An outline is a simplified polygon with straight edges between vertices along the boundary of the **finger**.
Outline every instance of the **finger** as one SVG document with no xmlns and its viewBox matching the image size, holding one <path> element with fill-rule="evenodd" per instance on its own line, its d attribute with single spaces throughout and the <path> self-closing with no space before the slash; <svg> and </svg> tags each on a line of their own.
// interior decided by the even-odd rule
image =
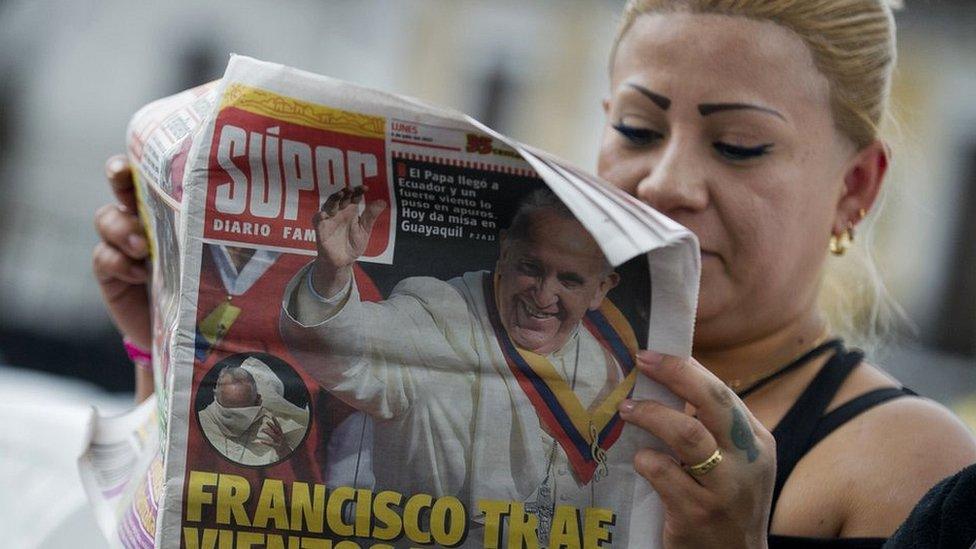
<svg viewBox="0 0 976 549">
<path fill-rule="evenodd" d="M 351 201 L 357 204 L 361 202 L 364 195 L 367 189 L 364 185 L 361 185 L 352 190 L 351 197 Z"/>
<path fill-rule="evenodd" d="M 649 377 L 665 386 L 675 394 L 695 407 L 699 419 L 707 429 L 715 435 L 720 445 L 724 447 L 730 438 L 734 408 L 746 409 L 733 391 L 693 358 L 686 359 L 657 353 L 650 351 L 639 351 L 637 355 L 637 365 L 639 370 Z"/>
<path fill-rule="evenodd" d="M 360 219 L 360 223 L 363 229 L 367 234 L 371 233 L 374 223 L 382 212 L 386 209 L 387 205 L 385 201 L 381 200 L 377 200 L 369 203 Z"/>
<path fill-rule="evenodd" d="M 621 403 L 619 409 L 622 419 L 649 432 L 663 441 L 684 464 L 698 464 L 712 455 L 718 446 L 714 437 L 699 420 L 652 400 L 636 401 L 628 399 Z"/>
<path fill-rule="evenodd" d="M 346 208 L 350 204 L 352 192 L 348 189 L 342 189 L 341 194 L 338 206 L 338 210 L 342 210 Z"/>
<path fill-rule="evenodd" d="M 143 261 L 133 259 L 105 242 L 98 242 L 93 252 L 93 267 L 97 280 L 101 283 L 107 283 L 113 280 L 119 280 L 131 284 L 144 284 L 148 279 L 148 271 Z"/>
<path fill-rule="evenodd" d="M 95 217 L 95 227 L 101 239 L 135 259 L 144 259 L 148 254 L 148 246 L 141 223 L 137 215 L 117 204 L 110 204 L 104 206 L 97 211 Z"/>
<path fill-rule="evenodd" d="M 136 212 L 136 198 L 133 178 L 130 165 L 125 155 L 114 155 L 107 160 L 105 164 L 105 171 L 107 179 L 117 200 L 127 209 L 133 212 Z"/>
<path fill-rule="evenodd" d="M 658 494 L 666 508 L 669 515 L 685 515 L 692 504 L 710 496 L 707 489 L 697 483 L 674 459 L 662 452 L 647 448 L 638 451 L 634 458 L 634 467 L 637 473 L 646 479 Z"/>
<path fill-rule="evenodd" d="M 336 210 L 336 207 L 341 197 L 341 190 L 334 193 L 327 198 L 326 202 L 322 205 L 321 210 L 325 215 L 326 217 L 330 217 L 334 215 Z"/>
<path fill-rule="evenodd" d="M 284 437 L 282 432 L 274 429 L 269 425 L 263 428 L 261 432 L 265 434 L 276 444 L 282 444 L 284 441 Z"/>
</svg>

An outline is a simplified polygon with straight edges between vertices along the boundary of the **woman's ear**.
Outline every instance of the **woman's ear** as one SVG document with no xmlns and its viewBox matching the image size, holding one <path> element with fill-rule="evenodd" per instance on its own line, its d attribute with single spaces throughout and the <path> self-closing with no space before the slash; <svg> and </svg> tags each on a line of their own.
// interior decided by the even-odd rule
<svg viewBox="0 0 976 549">
<path fill-rule="evenodd" d="M 844 185 L 837 206 L 837 210 L 833 225 L 833 234 L 838 235 L 859 222 L 872 207 L 879 194 L 889 164 L 890 150 L 882 140 L 876 140 L 863 148 L 852 157 L 844 176 Z"/>
</svg>

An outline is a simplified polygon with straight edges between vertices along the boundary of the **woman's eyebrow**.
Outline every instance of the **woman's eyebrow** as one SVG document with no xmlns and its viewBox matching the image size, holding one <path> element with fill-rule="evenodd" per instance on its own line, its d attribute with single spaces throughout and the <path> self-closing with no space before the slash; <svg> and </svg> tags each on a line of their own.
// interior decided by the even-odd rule
<svg viewBox="0 0 976 549">
<path fill-rule="evenodd" d="M 671 104 L 671 100 L 663 95 L 654 92 L 640 85 L 632 83 L 627 83 L 628 86 L 637 91 L 648 98 L 664 111 L 668 110 Z"/>
<path fill-rule="evenodd" d="M 775 116 L 786 122 L 789 122 L 784 115 L 774 109 L 758 105 L 746 103 L 707 103 L 698 105 L 699 113 L 703 116 L 708 116 L 715 113 L 733 110 L 754 110 Z M 670 98 L 650 90 L 643 86 L 633 83 L 627 83 L 626 85 L 635 90 L 649 99 L 661 109 L 667 111 L 670 107 L 672 102 Z"/>
<path fill-rule="evenodd" d="M 707 116 L 719 112 L 733 110 L 755 110 L 776 116 L 784 121 L 787 121 L 784 115 L 773 109 L 757 105 L 742 103 L 720 103 L 716 104 L 702 104 L 698 105 L 698 110 L 702 116 Z"/>
</svg>

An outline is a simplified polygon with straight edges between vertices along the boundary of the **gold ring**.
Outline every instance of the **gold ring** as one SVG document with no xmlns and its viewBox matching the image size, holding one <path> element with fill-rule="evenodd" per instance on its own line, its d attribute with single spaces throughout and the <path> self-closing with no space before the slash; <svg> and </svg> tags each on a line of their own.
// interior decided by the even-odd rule
<svg viewBox="0 0 976 549">
<path fill-rule="evenodd" d="M 687 466 L 686 469 L 689 473 L 695 476 L 703 476 L 716 467 L 722 461 L 723 457 L 721 451 L 717 448 L 712 455 L 705 460 L 697 464 Z"/>
</svg>

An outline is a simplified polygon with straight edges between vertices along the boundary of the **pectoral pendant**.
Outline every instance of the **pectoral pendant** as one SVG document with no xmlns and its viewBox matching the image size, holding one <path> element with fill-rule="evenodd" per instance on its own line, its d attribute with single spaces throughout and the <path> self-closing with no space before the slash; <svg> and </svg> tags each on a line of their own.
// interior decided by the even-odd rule
<svg viewBox="0 0 976 549">
<path fill-rule="evenodd" d="M 540 547 L 547 547 L 549 534 L 552 526 L 555 503 L 551 483 L 551 477 L 547 471 L 547 475 L 536 491 L 536 497 L 531 501 L 525 502 L 525 508 L 526 512 L 536 515 L 538 519 L 537 533 L 539 541 Z"/>
<path fill-rule="evenodd" d="M 598 464 L 593 478 L 594 481 L 608 476 L 608 469 L 606 456 L 607 452 L 601 447 L 599 445 L 598 431 L 591 421 L 590 426 L 591 444 L 590 448 L 591 454 L 591 458 Z"/>
</svg>

